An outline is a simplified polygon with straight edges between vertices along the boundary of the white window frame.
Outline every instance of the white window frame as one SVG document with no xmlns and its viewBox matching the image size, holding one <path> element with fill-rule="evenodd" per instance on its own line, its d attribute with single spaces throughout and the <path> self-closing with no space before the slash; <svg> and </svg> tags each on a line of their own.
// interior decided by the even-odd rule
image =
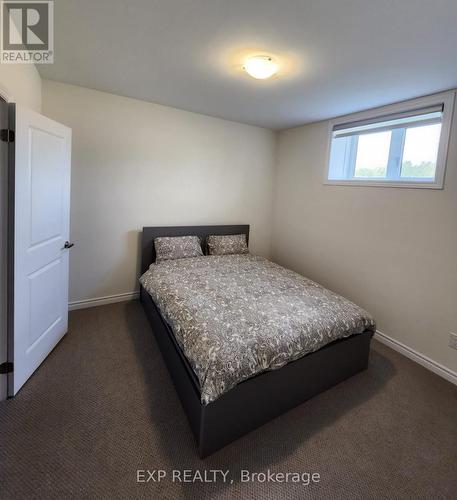
<svg viewBox="0 0 457 500">
<path fill-rule="evenodd" d="M 444 184 L 445 174 L 449 141 L 454 107 L 455 92 L 451 91 L 378 108 L 348 115 L 342 116 L 329 121 L 328 134 L 328 141 L 324 182 L 325 185 L 353 186 L 390 187 L 438 189 L 444 189 Z M 330 167 L 330 157 L 334 126 L 356 121 L 376 118 L 396 113 L 399 113 L 440 104 L 444 105 L 441 130 L 434 181 L 420 180 L 411 180 L 405 181 L 381 179 L 329 179 Z"/>
</svg>

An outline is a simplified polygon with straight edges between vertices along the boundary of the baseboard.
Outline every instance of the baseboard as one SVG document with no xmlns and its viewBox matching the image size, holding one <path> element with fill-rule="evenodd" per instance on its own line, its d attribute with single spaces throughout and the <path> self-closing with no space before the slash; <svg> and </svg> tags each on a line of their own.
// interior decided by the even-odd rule
<svg viewBox="0 0 457 500">
<path fill-rule="evenodd" d="M 375 339 L 412 360 L 431 371 L 452 383 L 457 385 L 457 373 L 453 371 L 411 348 L 387 335 L 377 330 L 374 336 Z M 130 292 L 108 296 L 76 301 L 69 303 L 69 310 L 81 309 L 131 300 L 139 299 L 139 291 Z"/>
<path fill-rule="evenodd" d="M 405 356 L 438 375 L 452 383 L 457 385 L 457 373 L 440 364 L 424 355 L 416 351 L 402 343 L 377 330 L 374 336 L 374 338 L 389 347 Z"/>
<path fill-rule="evenodd" d="M 139 291 L 130 292 L 107 296 L 76 301 L 70 302 L 69 305 L 69 311 L 73 310 L 99 306 L 109 304 L 125 301 L 134 300 L 139 298 Z"/>
</svg>

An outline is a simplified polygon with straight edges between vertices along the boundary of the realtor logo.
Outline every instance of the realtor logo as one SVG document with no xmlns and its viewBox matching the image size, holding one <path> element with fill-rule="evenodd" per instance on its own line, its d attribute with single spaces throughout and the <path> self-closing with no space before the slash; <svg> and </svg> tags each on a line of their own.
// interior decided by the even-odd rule
<svg viewBox="0 0 457 500">
<path fill-rule="evenodd" d="M 39 64 L 49 64 L 53 63 L 54 54 L 53 49 L 53 1 L 31 1 L 25 2 L 13 0 L 3 0 L 1 4 L 1 50 L 0 63 L 5 64 L 30 63 Z"/>
</svg>

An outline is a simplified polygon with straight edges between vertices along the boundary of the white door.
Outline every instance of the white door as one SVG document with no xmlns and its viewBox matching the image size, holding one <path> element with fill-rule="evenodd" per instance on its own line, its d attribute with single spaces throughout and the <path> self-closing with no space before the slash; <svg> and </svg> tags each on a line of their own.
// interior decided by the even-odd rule
<svg viewBox="0 0 457 500">
<path fill-rule="evenodd" d="M 14 298 L 13 341 L 14 367 L 9 387 L 10 394 L 14 395 L 38 367 L 67 331 L 68 321 L 68 288 L 70 183 L 71 163 L 71 129 L 17 104 L 15 117 L 14 228 Z"/>
</svg>

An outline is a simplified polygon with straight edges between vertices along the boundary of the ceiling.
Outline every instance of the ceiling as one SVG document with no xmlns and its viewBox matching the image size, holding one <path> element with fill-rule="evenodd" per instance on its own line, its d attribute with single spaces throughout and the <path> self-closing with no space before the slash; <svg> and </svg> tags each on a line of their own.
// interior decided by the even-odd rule
<svg viewBox="0 0 457 500">
<path fill-rule="evenodd" d="M 39 65 L 38 69 L 43 77 L 245 123 L 276 129 L 291 127 L 439 91 L 457 87 L 457 0 L 76 0 L 55 0 L 55 64 Z M 278 57 L 281 68 L 277 76 L 267 81 L 253 80 L 242 71 L 243 56 L 255 53 L 268 53 Z"/>
</svg>

